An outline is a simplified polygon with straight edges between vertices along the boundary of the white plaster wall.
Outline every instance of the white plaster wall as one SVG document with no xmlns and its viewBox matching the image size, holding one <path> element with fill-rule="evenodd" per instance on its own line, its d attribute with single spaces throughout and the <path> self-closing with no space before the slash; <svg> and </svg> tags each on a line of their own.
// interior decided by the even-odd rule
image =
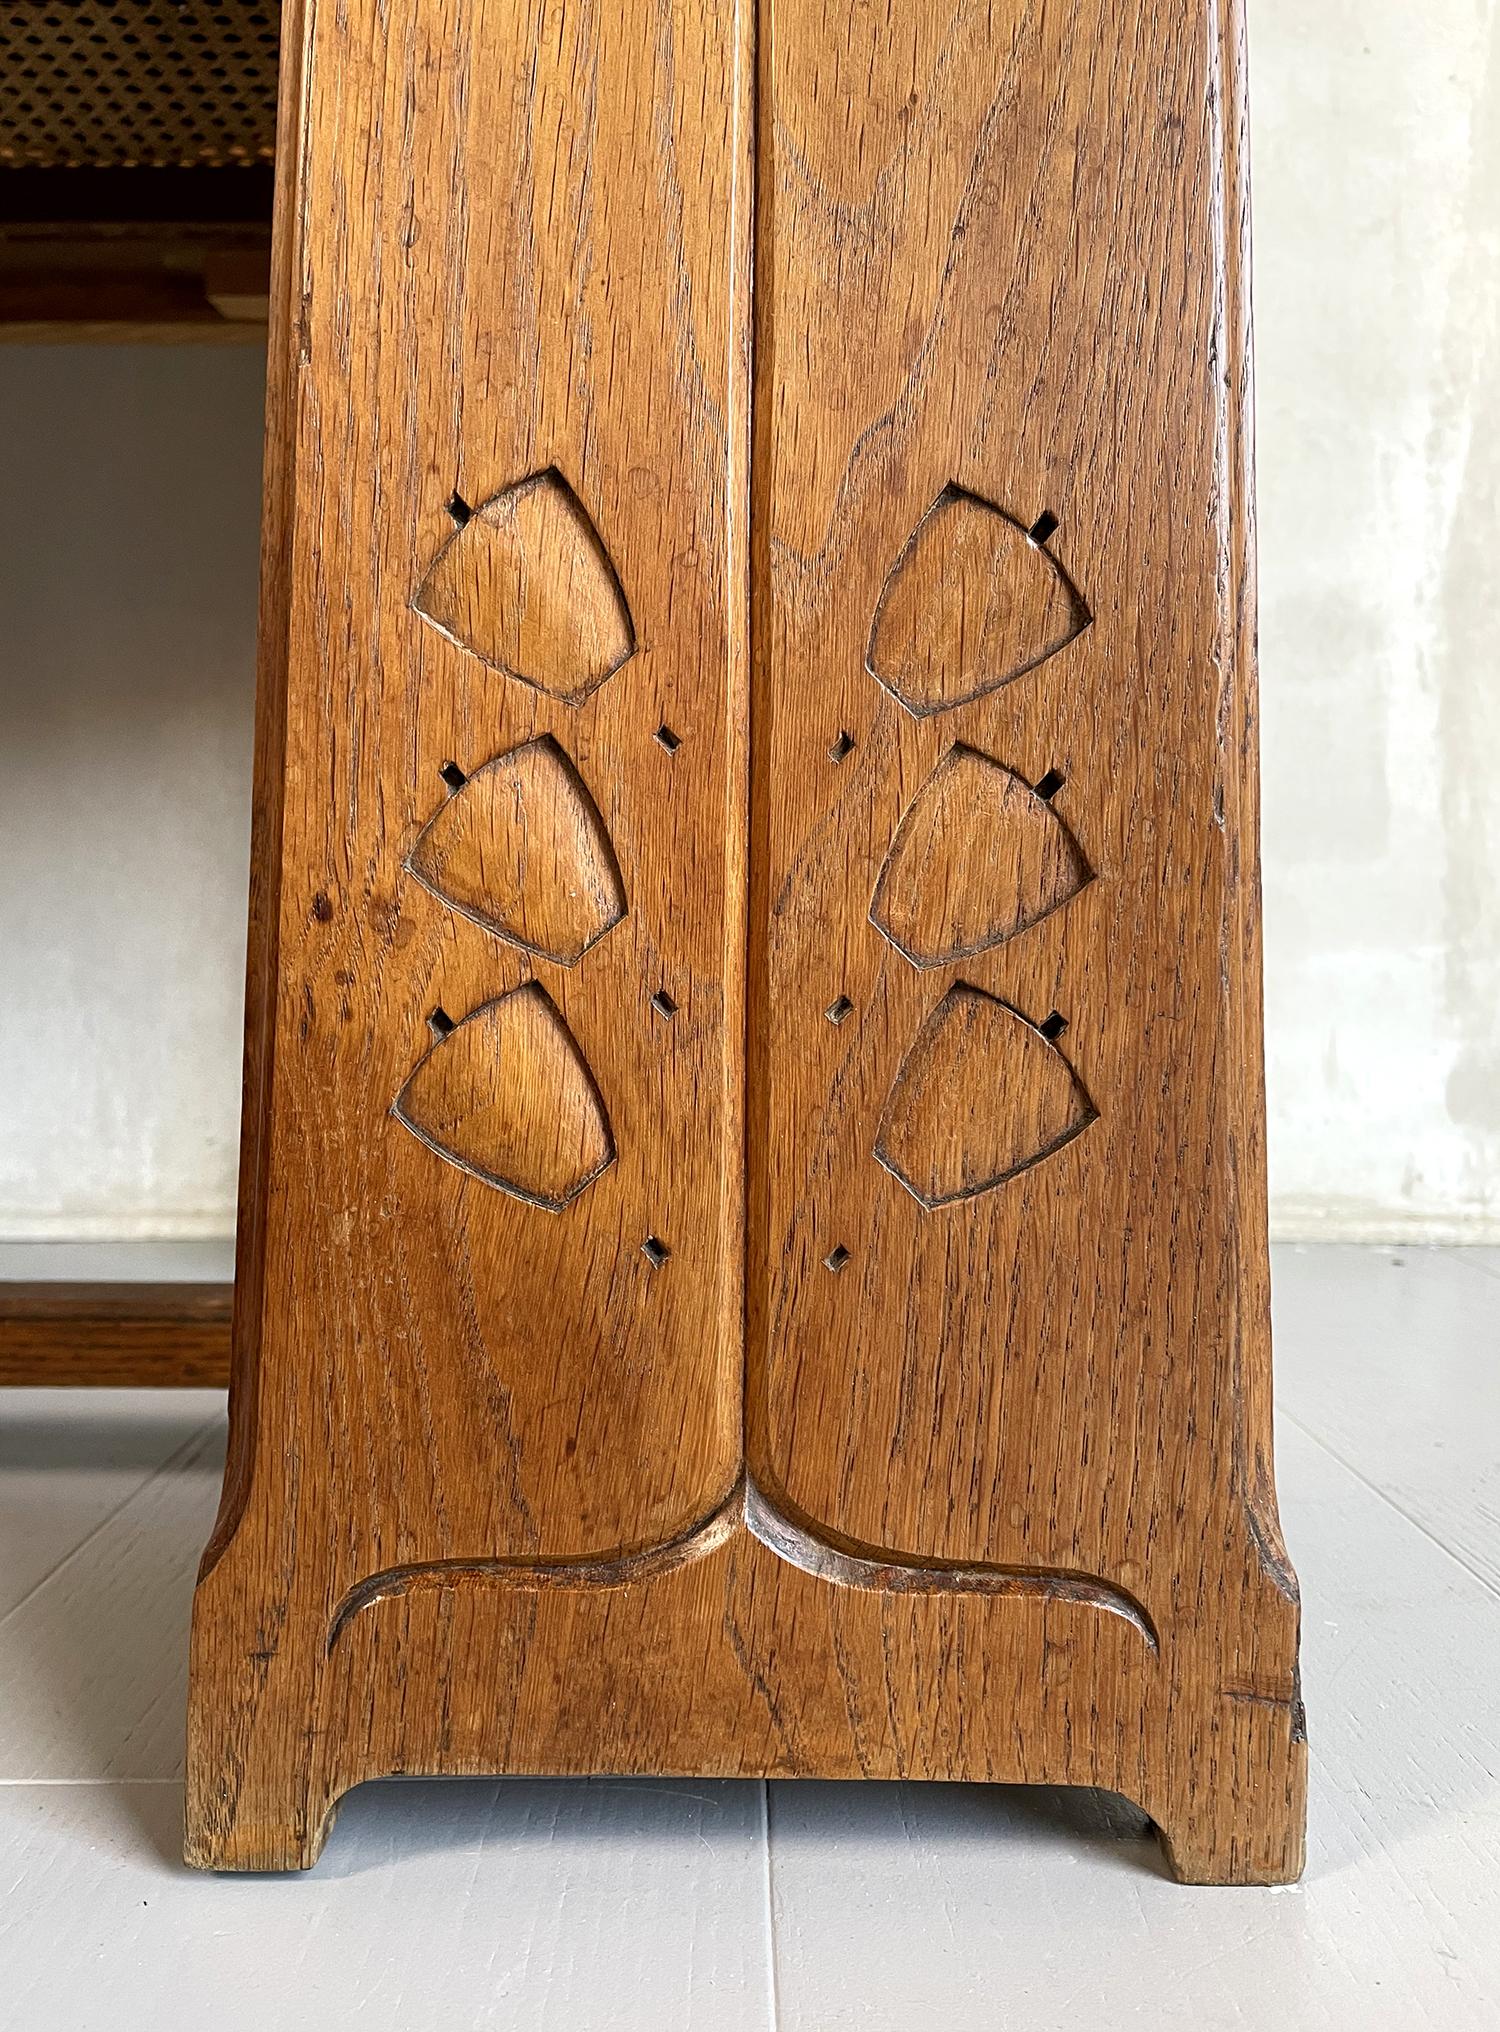
<svg viewBox="0 0 1500 2032">
<path fill-rule="evenodd" d="M 1487 0 L 1250 0 L 1258 338 L 1267 978 L 1273 1213 L 1281 1233 L 1492 1238 L 1500 1229 L 1500 9 Z"/>
<path fill-rule="evenodd" d="M 1500 1225 L 1500 15 L 1487 0 L 1250 0 L 1257 230 L 1268 1026 L 1273 1218 L 1282 1234 L 1498 1236 Z M 256 352 L 172 348 L 0 350 L 0 1236 L 215 1234 L 232 1223 L 248 801 L 261 362 Z"/>
<path fill-rule="evenodd" d="M 263 357 L 259 349 L 73 346 L 0 350 L 0 1237 L 220 1234 L 232 1224 L 239 1081 Z"/>
</svg>

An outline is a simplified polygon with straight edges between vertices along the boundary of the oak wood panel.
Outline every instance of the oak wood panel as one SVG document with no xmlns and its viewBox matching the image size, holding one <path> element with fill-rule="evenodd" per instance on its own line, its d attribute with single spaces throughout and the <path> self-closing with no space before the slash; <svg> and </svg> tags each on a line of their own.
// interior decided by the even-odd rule
<svg viewBox="0 0 1500 2032">
<path fill-rule="evenodd" d="M 256 1756 L 207 1776 L 202 1733 L 190 1737 L 188 1860 L 217 1868 L 305 1868 L 320 1852 L 338 1796 L 373 1773 L 523 1771 L 932 1778 L 1099 1785 L 1124 1793 L 1157 1819 L 1172 1867 L 1190 1879 L 1274 1881 L 1288 1869 L 1287 1829 L 1301 1826 L 1304 1767 L 1284 1703 L 1253 1678 L 1167 1727 L 1160 1654 L 1151 1627 L 1125 1604 L 1102 1605 L 1092 1585 L 1037 1587 L 1023 1575 L 961 1573 L 954 1587 L 864 1570 L 831 1572 L 807 1539 L 795 1563 L 753 1511 L 732 1504 L 691 1546 L 651 1548 L 636 1558 L 567 1571 L 493 1563 L 378 1576 L 333 1610 L 317 1664 L 317 1729 L 288 1729 L 270 1773 Z"/>
<path fill-rule="evenodd" d="M 344 1789 L 377 1771 L 590 1770 L 961 1776 L 1110 1784 L 1153 1812 L 1182 1875 L 1277 1881 L 1299 1866 L 1304 1768 L 1294 1599 L 1270 1496 L 1255 1001 L 1251 715 L 1237 171 L 1238 40 L 1213 0 L 994 8 L 635 0 L 620 9 L 412 0 L 354 19 L 314 0 L 288 30 L 275 310 L 242 1265 L 232 1463 L 195 1610 L 187 1854 L 214 1868 L 306 1865 Z M 1005 799 L 961 798 L 892 874 L 922 966 L 871 921 L 883 868 L 957 741 L 1004 772 Z M 479 805 L 459 897 L 420 844 L 471 790 L 542 739 L 560 755 L 536 843 L 518 789 Z M 592 941 L 515 938 L 520 919 L 554 922 L 563 807 Z M 753 454 L 750 458 L 750 59 L 758 49 Z M 964 823 L 1015 828 L 1030 842 L 985 840 L 953 868 Z M 626 908 L 613 922 L 596 874 L 610 863 Z M 1033 893 L 978 907 L 1006 874 Z"/>
<path fill-rule="evenodd" d="M 743 800 L 726 491 L 733 265 L 718 215 L 730 204 L 734 107 L 720 23 L 709 15 L 674 42 L 654 11 L 409 4 L 387 17 L 345 23 L 329 8 L 312 9 L 289 140 L 297 166 L 290 341 L 297 349 L 284 424 L 296 473 L 275 569 L 287 572 L 267 638 L 287 645 L 261 686 L 267 711 L 287 714 L 260 762 L 286 800 L 262 825 L 258 855 L 280 855 L 269 1067 L 256 1081 L 274 1192 L 245 1319 L 264 1379 L 334 1404 L 340 1433 L 321 1498 L 355 1538 L 347 1556 L 442 1557 L 475 1549 L 589 1555 L 676 1531 L 734 1482 L 739 1456 L 738 1177 L 735 1077 L 743 883 L 728 880 Z M 445 791 L 444 765 L 472 770 L 543 735 L 588 785 L 610 852 L 631 877 L 628 913 L 573 967 L 516 949 L 402 871 Z M 436 1157 L 392 1115 L 440 1010 L 460 1022 L 539 980 L 603 1099 L 616 1158 L 563 1213 L 540 1213 Z M 534 542 L 520 682 L 492 665 L 497 642 L 475 630 L 506 543 Z M 474 613 L 436 602 L 433 569 L 484 543 Z M 555 472 L 539 517 L 481 511 L 455 532 L 450 502 L 502 502 L 531 475 Z M 693 263 L 640 219 L 644 201 L 677 208 L 706 255 Z M 582 571 L 608 590 L 599 635 L 569 633 Z M 513 1096 L 551 1073 L 514 1037 L 502 1074 Z M 633 616 L 628 661 L 608 629 L 615 584 Z M 279 1471 L 266 1459 L 253 1487 L 274 1511 Z M 648 998 L 665 981 L 680 1012 L 663 1026 Z M 650 737 L 668 714 L 682 739 L 671 755 Z M 641 1253 L 651 1234 L 672 1248 L 669 1272 Z M 497 1471 L 473 1472 L 479 1437 Z"/>
<path fill-rule="evenodd" d="M 1256 1107 L 1260 1065 L 1245 1025 L 1259 988 L 1242 936 L 1254 908 L 1254 834 L 1242 822 L 1251 687 L 1237 572 L 1250 503 L 1237 468 L 1240 254 L 1219 109 L 1232 104 L 1235 39 L 1209 5 L 854 10 L 825 0 L 770 0 L 760 133 L 755 736 L 752 927 L 766 927 L 751 994 L 779 1023 L 752 1035 L 749 1458 L 758 1483 L 807 1528 L 874 1555 L 1089 1573 L 1138 1591 L 1164 1633 L 1224 1660 L 1256 1650 L 1281 1701 L 1295 1700 L 1296 1614 L 1266 1488 L 1242 1470 L 1268 1439 L 1245 1379 L 1269 1372 Z M 1096 879 L 1042 922 L 945 972 L 920 969 L 870 930 L 866 913 L 901 818 L 956 740 L 1033 782 L 1060 773 Z M 938 1112 L 927 1023 L 960 983 L 1040 1025 L 1055 1011 L 1091 1110 L 1084 1133 L 1063 1134 L 1042 1088 L 1056 1060 L 1018 1052 L 1011 1075 L 970 1079 L 955 1052 Z M 870 1160 L 903 1078 L 939 1147 L 915 1187 Z M 926 1190 L 970 1181 L 962 1134 L 978 1153 L 1011 1154 L 997 1191 Z M 1046 597 L 1066 582 L 1091 618 L 1068 634 Z M 900 683 L 882 652 L 895 587 L 902 594 Z M 1223 1548 L 1224 1570 L 1205 1593 L 1204 1538 Z M 835 768 L 824 759 L 834 729 L 853 744 Z M 821 1019 L 838 995 L 855 1007 L 836 1029 Z M 872 123 L 862 79 L 891 119 Z"/>
<path fill-rule="evenodd" d="M 43 1385 L 223 1388 L 228 1380 L 232 1287 L 226 1283 L 150 1282 L 0 1281 L 0 1385 Z"/>
<path fill-rule="evenodd" d="M 195 1847 L 246 1850 L 252 1798 L 286 1787 L 332 1603 L 371 1573 L 398 1564 L 482 1556 L 592 1562 L 673 1538 L 735 1485 L 740 1459 L 741 1176 L 738 1088 L 743 961 L 744 665 L 743 463 L 744 83 L 728 9 L 677 22 L 670 8 L 406 3 L 377 15 L 312 5 L 287 18 L 275 272 L 237 1365 L 227 1486 L 194 1617 Z M 452 778 L 545 735 L 588 786 L 613 857 L 630 878 L 627 914 L 573 967 L 518 949 L 420 884 L 403 866 Z M 523 991 L 546 995 L 600 1098 L 614 1158 L 577 1192 L 513 1193 L 441 1156 L 392 1107 L 439 1028 Z M 532 600 L 512 674 L 490 658 L 518 645 L 478 633 L 487 594 L 433 625 L 431 576 L 467 506 L 551 474 L 577 506 L 499 562 Z M 601 556 L 629 614 L 630 656 L 605 672 L 577 657 L 609 629 L 571 631 L 561 611 Z M 538 1068 L 525 1038 L 493 1066 L 513 1103 Z M 559 551 L 572 562 L 560 582 L 535 575 Z"/>
<path fill-rule="evenodd" d="M 854 11 L 818 0 L 770 0 L 759 137 L 753 891 L 752 1001 L 780 1012 L 775 1033 L 751 1031 L 749 1462 L 760 1488 L 805 1530 L 870 1558 L 1003 1564 L 1038 1576 L 1087 1574 L 1138 1595 L 1180 1677 L 1155 1693 L 1163 1744 L 1190 1730 L 1204 1788 L 1225 1780 L 1208 1712 L 1251 1697 L 1282 1713 L 1286 1783 L 1240 1811 L 1290 1871 L 1301 1854 L 1297 1602 L 1271 1495 L 1260 1070 L 1239 21 L 1212 3 Z M 901 820 L 955 741 L 1036 783 L 1061 779 L 1095 879 L 1041 922 L 940 972 L 871 937 L 866 913 Z M 1058 1061 L 1034 1049 L 986 1078 L 957 1050 L 944 1070 L 932 1050 L 945 996 L 1058 1028 L 1087 1105 L 1067 1132 L 1043 1096 Z M 915 1180 L 869 1162 L 901 1132 Z"/>
</svg>

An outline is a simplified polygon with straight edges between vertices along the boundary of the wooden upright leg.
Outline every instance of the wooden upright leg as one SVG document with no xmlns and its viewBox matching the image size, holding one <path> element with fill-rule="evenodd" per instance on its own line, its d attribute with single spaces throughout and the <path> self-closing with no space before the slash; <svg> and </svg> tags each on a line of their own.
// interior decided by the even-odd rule
<svg viewBox="0 0 1500 2032">
<path fill-rule="evenodd" d="M 848 1552 L 957 1591 L 987 1571 L 1039 1589 L 1103 1588 L 1149 1632 L 1137 1776 L 1096 1712 L 1071 1710 L 1066 1653 L 1032 1658 L 1014 1726 L 1042 1725 L 1033 1768 L 1056 1775 L 1054 1723 L 1070 1710 L 1074 1771 L 1105 1765 L 1158 1818 L 1182 1875 L 1278 1881 L 1300 1868 L 1305 1760 L 1297 1679 L 1298 1598 L 1276 1525 L 1269 1454 L 1269 1342 L 1263 1172 L 1241 66 L 1238 8 L 1215 0 L 1073 0 L 1039 9 L 764 0 L 757 261 L 750 1137 L 749 1459 L 757 1485 L 782 1513 Z"/>
<path fill-rule="evenodd" d="M 1150 1811 L 1178 1875 L 1209 1882 L 1283 1882 L 1300 1868 L 1305 1778 L 1294 1589 L 1272 1493 L 1259 1019 L 1253 666 L 1239 31 L 1232 0 L 849 5 L 847 0 L 392 0 L 379 10 L 307 0 L 289 12 L 273 354 L 249 1057 L 232 1462 L 194 1613 L 188 1856 L 217 1869 L 309 1864 L 343 1790 L 381 1772 L 638 1772 L 963 1778 L 1111 1786 Z"/>
<path fill-rule="evenodd" d="M 195 1613 L 188 1852 L 213 1867 L 267 1867 L 310 1860 L 336 1794 L 393 1761 L 347 1664 L 366 1628 L 358 1612 L 456 1571 L 517 1577 L 506 1603 L 525 1617 L 535 1576 L 582 1575 L 676 1541 L 721 1507 L 740 1480 L 743 1257 L 740 1095 L 743 1030 L 749 25 L 733 6 L 421 0 L 352 9 L 306 0 L 287 9 L 271 401 L 250 1036 L 232 1465 Z M 414 1658 L 410 1768 L 443 1768 L 455 1725 Z M 476 1756 L 500 1769 L 514 1718 L 479 1656 L 471 1689 L 497 1736 Z"/>
</svg>

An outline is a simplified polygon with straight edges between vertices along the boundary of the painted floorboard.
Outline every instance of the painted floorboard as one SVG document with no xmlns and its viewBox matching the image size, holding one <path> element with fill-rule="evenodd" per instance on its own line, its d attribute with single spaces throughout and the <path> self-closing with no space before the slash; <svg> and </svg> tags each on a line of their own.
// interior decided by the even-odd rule
<svg viewBox="0 0 1500 2032">
<path fill-rule="evenodd" d="M 223 1417 L 216 1393 L 0 1391 L 0 1584 L 11 1598 L 0 1617 L 0 1780 L 159 1779 L 179 1775 L 183 1761 L 187 1634 L 195 1569 L 216 1509 L 222 1471 Z"/>
<path fill-rule="evenodd" d="M 1280 1409 L 1500 1593 L 1500 1291 L 1485 1264 L 1500 1265 L 1500 1252 L 1413 1248 L 1318 1247 L 1279 1247 L 1274 1256 L 1277 1382 Z"/>
<path fill-rule="evenodd" d="M 194 1875 L 177 1863 L 182 1795 L 177 1784 L 0 1786 L 0 1948 L 6 2032 L 310 2032 L 347 2025 L 365 2032 L 739 2032 L 762 2032 L 771 2023 L 760 1788 L 751 1784 L 505 1782 L 387 1783 L 351 1795 L 325 1856 L 310 1877 L 237 1878 Z"/>
<path fill-rule="evenodd" d="M 219 1411 L 223 1397 L 211 1392 L 0 1388 L 0 1657 L 3 1653 L 5 1620 L 94 1533 L 106 1526 L 164 1465 L 190 1443 Z M 0 1776 L 8 1775 L 0 1749 Z"/>
</svg>

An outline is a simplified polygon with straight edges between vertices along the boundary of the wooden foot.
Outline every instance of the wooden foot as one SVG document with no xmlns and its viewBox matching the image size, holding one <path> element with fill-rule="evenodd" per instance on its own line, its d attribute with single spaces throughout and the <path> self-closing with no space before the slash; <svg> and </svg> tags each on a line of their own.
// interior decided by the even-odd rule
<svg viewBox="0 0 1500 2032">
<path fill-rule="evenodd" d="M 1171 1801 L 1156 1822 L 1167 1867 L 1178 1882 L 1207 1885 L 1277 1885 L 1296 1881 L 1304 1866 L 1307 1793 L 1307 1746 L 1300 1697 L 1286 1701 L 1242 1694 L 1230 1697 L 1201 1733 L 1192 1733 L 1169 1777 Z"/>
<path fill-rule="evenodd" d="M 232 1809 L 224 1793 L 222 1774 L 228 1767 L 221 1747 L 210 1742 L 203 1746 L 201 1775 L 190 1779 L 186 1795 L 184 1857 L 190 1867 L 212 1872 L 291 1873 L 311 1868 L 320 1857 L 336 1816 L 337 1800 L 288 1784 L 285 1773 L 269 1768 L 245 1771 L 242 1791 Z"/>
<path fill-rule="evenodd" d="M 315 1725 L 323 1660 L 317 1652 L 255 1619 L 253 1590 L 240 1583 L 234 1601 L 220 1605 L 228 1571 L 216 1587 L 214 1575 L 201 1584 L 194 1617 L 192 1672 L 195 1693 L 190 1709 L 186 1768 L 185 1859 L 193 1867 L 216 1871 L 289 1871 L 309 1868 L 322 1852 L 344 1784 L 329 1763 L 329 1742 Z M 211 1699 L 196 1690 L 212 1687 Z"/>
</svg>

